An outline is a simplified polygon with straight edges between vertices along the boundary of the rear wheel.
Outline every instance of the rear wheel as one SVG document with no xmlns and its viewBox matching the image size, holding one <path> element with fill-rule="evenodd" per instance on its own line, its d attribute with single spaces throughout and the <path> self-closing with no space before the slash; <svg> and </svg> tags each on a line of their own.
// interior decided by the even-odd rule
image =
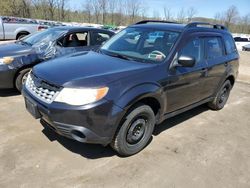
<svg viewBox="0 0 250 188">
<path fill-rule="evenodd" d="M 155 123 L 155 116 L 153 111 L 149 106 L 142 104 L 134 107 L 126 117 L 124 122 L 121 126 L 119 130 L 116 134 L 111 144 L 112 148 L 117 151 L 120 155 L 125 156 L 129 156 L 134 154 L 140 151 L 146 146 L 150 139 L 151 138 Z"/>
<path fill-rule="evenodd" d="M 29 68 L 25 69 L 19 72 L 17 76 L 15 81 L 15 85 L 16 89 L 20 92 L 22 91 L 22 87 L 26 80 L 29 72 L 31 69 L 32 68 Z"/>
<path fill-rule="evenodd" d="M 19 33 L 16 38 L 18 40 L 19 40 L 28 35 L 30 34 L 28 33 Z"/>
<path fill-rule="evenodd" d="M 215 110 L 219 110 L 223 108 L 225 105 L 229 97 L 232 86 L 230 81 L 228 80 L 226 80 L 217 93 L 216 96 L 213 101 L 209 102 L 208 105 L 211 109 Z"/>
</svg>

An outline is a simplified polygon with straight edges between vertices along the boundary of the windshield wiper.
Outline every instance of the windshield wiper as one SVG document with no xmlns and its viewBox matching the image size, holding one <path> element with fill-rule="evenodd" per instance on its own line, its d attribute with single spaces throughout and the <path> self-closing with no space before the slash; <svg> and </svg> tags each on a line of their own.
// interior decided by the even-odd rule
<svg viewBox="0 0 250 188">
<path fill-rule="evenodd" d="M 115 57 L 122 59 L 128 60 L 131 61 L 135 61 L 135 59 L 127 56 L 125 55 L 124 55 L 117 53 L 110 52 L 105 50 L 105 51 L 100 49 L 99 53 L 100 52 L 110 56 Z"/>
</svg>

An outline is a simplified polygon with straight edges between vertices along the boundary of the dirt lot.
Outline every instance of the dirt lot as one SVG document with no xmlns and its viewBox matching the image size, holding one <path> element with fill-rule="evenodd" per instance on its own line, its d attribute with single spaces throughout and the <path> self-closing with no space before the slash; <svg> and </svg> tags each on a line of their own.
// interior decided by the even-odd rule
<svg viewBox="0 0 250 188">
<path fill-rule="evenodd" d="M 204 106 L 199 107 L 168 120 L 156 128 L 152 141 L 143 151 L 134 156 L 126 158 L 118 157 L 109 147 L 105 148 L 98 145 L 83 144 L 60 137 L 49 130 L 43 129 L 39 122 L 33 119 L 25 110 L 22 97 L 13 91 L 0 91 L 0 187 L 73 187 L 173 187 L 221 187 L 231 188 L 240 187 L 250 187 L 250 86 L 246 67 L 250 68 L 250 53 L 241 53 L 241 81 L 236 83 L 226 107 L 222 111 L 216 112 L 210 110 Z"/>
</svg>

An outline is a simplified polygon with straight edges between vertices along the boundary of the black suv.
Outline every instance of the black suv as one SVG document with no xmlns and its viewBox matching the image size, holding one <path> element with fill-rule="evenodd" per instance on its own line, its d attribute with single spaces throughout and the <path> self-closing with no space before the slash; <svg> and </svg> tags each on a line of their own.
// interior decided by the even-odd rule
<svg viewBox="0 0 250 188">
<path fill-rule="evenodd" d="M 96 52 L 82 52 L 46 62 L 35 66 L 29 75 L 23 91 L 27 110 L 36 118 L 41 120 L 42 126 L 48 126 L 61 135 L 82 142 L 106 145 L 110 144 L 120 155 L 128 156 L 137 153 L 146 146 L 152 134 L 155 124 L 159 124 L 168 118 L 205 103 L 213 110 L 219 110 L 223 108 L 228 98 L 238 73 L 239 56 L 232 37 L 228 30 L 224 26 L 205 23 L 191 23 L 186 25 L 156 21 L 142 21 L 123 30 L 109 40 Z"/>
</svg>

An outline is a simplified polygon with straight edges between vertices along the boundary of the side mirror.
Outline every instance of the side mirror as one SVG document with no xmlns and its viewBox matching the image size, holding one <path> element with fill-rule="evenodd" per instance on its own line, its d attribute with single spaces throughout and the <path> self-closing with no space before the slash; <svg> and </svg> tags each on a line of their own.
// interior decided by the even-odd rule
<svg viewBox="0 0 250 188">
<path fill-rule="evenodd" d="M 178 64 L 184 67 L 193 67 L 195 64 L 195 58 L 190 56 L 180 56 L 178 59 Z"/>
</svg>

